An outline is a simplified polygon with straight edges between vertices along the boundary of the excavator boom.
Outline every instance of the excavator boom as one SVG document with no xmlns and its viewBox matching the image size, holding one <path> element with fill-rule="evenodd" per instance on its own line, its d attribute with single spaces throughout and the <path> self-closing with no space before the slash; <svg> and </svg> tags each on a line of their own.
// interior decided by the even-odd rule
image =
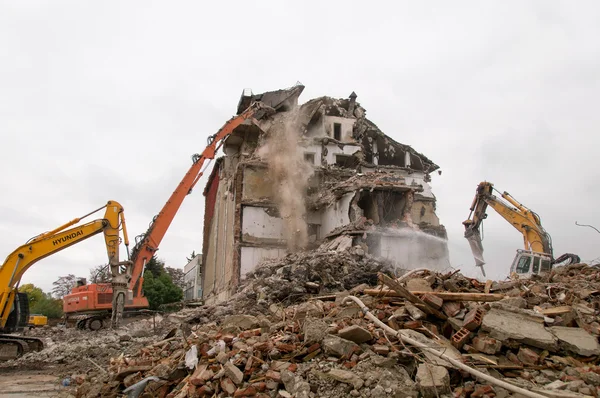
<svg viewBox="0 0 600 398">
<path fill-rule="evenodd" d="M 152 257 L 157 250 L 168 229 L 185 198 L 192 190 L 203 174 L 203 166 L 207 159 L 213 159 L 224 141 L 237 127 L 248 120 L 259 119 L 266 115 L 274 113 L 275 110 L 259 102 L 254 102 L 243 112 L 227 121 L 217 133 L 209 137 L 208 144 L 202 153 L 194 155 L 192 165 L 159 213 L 153 220 L 147 232 L 138 238 L 132 253 L 133 268 L 131 282 L 132 280 L 134 297 L 140 296 L 143 282 L 142 276 L 145 265 Z"/>
</svg>

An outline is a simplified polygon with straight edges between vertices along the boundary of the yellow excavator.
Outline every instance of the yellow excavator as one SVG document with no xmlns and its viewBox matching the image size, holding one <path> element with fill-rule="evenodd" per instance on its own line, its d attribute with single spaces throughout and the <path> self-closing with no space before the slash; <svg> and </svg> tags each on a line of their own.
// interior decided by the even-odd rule
<svg viewBox="0 0 600 398">
<path fill-rule="evenodd" d="M 468 219 L 463 222 L 465 229 L 465 237 L 469 242 L 476 264 L 485 276 L 481 230 L 483 220 L 487 218 L 486 210 L 489 205 L 523 235 L 524 243 L 524 250 L 519 249 L 511 266 L 510 273 L 514 273 L 523 278 L 527 278 L 532 275 L 547 272 L 556 264 L 580 263 L 579 256 L 569 253 L 564 254 L 555 259 L 553 256 L 552 239 L 542 226 L 540 216 L 521 204 L 506 191 L 501 193 L 495 189 L 491 182 L 481 182 L 477 187 L 475 196 L 471 206 Z M 494 195 L 495 190 L 500 197 Z"/>
<path fill-rule="evenodd" d="M 22 276 L 33 264 L 40 260 L 102 232 L 104 233 L 106 248 L 113 277 L 122 270 L 131 267 L 131 261 L 119 261 L 119 247 L 122 241 L 120 234 L 122 230 L 125 246 L 129 245 L 123 207 L 117 201 L 109 201 L 107 204 L 81 217 L 75 219 L 51 231 L 43 233 L 31 239 L 11 253 L 0 267 L 0 332 L 9 334 L 0 334 L 0 360 L 12 359 L 30 351 L 38 351 L 43 349 L 43 342 L 39 339 L 10 333 L 17 332 L 28 326 L 29 317 L 29 308 L 27 294 L 18 292 L 18 287 Z M 104 217 L 73 227 L 83 219 L 103 209 L 105 209 Z"/>
</svg>

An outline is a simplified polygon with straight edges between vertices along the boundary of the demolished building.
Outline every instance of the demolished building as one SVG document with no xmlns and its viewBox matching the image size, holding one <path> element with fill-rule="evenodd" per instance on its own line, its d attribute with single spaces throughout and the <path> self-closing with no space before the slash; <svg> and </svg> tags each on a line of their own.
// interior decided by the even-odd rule
<svg viewBox="0 0 600 398">
<path fill-rule="evenodd" d="M 420 267 L 441 270 L 449 266 L 446 231 L 436 215 L 436 199 L 430 187 L 431 173 L 439 169 L 435 163 L 409 146 L 396 142 L 366 118 L 366 110 L 356 101 L 357 95 L 353 92 L 347 100 L 321 96 L 299 106 L 299 97 L 305 86 L 297 85 L 291 88 L 255 95 L 249 90 L 243 91 L 236 113 L 241 114 L 253 101 L 259 101 L 275 109 L 277 113 L 265 120 L 244 123 L 234 130 L 223 145 L 224 155 L 217 160 L 205 188 L 205 209 L 202 270 L 203 298 L 208 303 L 226 300 L 234 293 L 241 280 L 263 260 L 281 257 L 294 250 L 326 245 L 334 251 L 357 247 L 369 254 L 390 259 L 400 268 L 409 269 Z"/>
</svg>

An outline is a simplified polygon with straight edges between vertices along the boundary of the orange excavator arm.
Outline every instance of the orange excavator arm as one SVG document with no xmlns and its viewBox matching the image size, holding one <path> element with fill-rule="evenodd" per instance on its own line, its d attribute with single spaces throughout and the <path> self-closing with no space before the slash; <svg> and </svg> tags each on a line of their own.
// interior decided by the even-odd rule
<svg viewBox="0 0 600 398">
<path fill-rule="evenodd" d="M 193 155 L 193 161 L 192 165 L 159 213 L 155 216 L 146 233 L 136 238 L 136 244 L 133 249 L 131 258 L 133 265 L 130 285 L 133 291 L 134 296 L 140 296 L 143 283 L 143 271 L 146 264 L 152 257 L 157 250 L 168 229 L 186 196 L 191 193 L 194 187 L 202 176 L 204 172 L 203 167 L 207 159 L 213 159 L 226 138 L 240 125 L 247 120 L 260 119 L 266 114 L 273 114 L 275 110 L 259 102 L 255 102 L 240 114 L 232 118 L 215 134 L 209 137 L 208 144 L 202 153 Z"/>
</svg>

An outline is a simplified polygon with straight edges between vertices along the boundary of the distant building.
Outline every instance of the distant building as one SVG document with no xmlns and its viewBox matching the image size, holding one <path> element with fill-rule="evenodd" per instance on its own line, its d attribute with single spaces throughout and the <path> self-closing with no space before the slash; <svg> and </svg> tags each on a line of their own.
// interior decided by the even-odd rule
<svg viewBox="0 0 600 398">
<path fill-rule="evenodd" d="M 202 265 L 202 254 L 198 254 L 189 262 L 184 266 L 184 300 L 188 301 L 193 300 L 202 299 L 202 280 L 201 275 Z"/>
</svg>

